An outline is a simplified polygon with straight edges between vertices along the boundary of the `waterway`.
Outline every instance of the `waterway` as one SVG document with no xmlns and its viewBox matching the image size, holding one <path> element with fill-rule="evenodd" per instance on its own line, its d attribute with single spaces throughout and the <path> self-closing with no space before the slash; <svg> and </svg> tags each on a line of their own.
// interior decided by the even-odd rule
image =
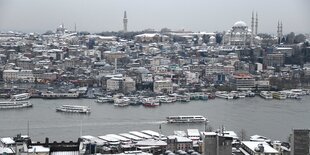
<svg viewBox="0 0 310 155">
<path fill-rule="evenodd" d="M 0 137 L 14 136 L 19 133 L 24 134 L 28 133 L 34 141 L 44 141 L 44 137 L 49 137 L 53 141 L 71 140 L 75 141 L 81 135 L 89 135 L 98 136 L 113 133 L 122 133 L 132 131 L 139 131 L 147 129 L 151 130 L 158 131 L 160 125 L 162 133 L 167 135 L 172 134 L 174 130 L 185 130 L 191 128 L 198 129 L 203 132 L 205 128 L 205 124 L 169 124 L 165 123 L 165 117 L 172 115 L 202 115 L 208 118 L 209 122 L 207 128 L 211 127 L 216 129 L 223 125 L 228 130 L 234 130 L 237 134 L 241 129 L 245 129 L 247 136 L 258 134 L 263 135 L 275 140 L 286 140 L 293 128 L 310 128 L 310 96 L 304 96 L 302 100 L 265 100 L 259 97 L 231 100 L 218 99 L 205 101 L 192 101 L 188 103 L 181 103 L 163 104 L 159 107 L 151 108 L 140 106 L 116 107 L 111 104 L 101 104 L 97 103 L 92 99 L 59 99 L 55 100 L 39 99 L 31 99 L 30 101 L 34 107 L 23 109 L 0 110 Z M 72 114 L 56 112 L 55 108 L 65 104 L 86 105 L 91 107 L 91 114 L 87 115 L 83 114 Z"/>
</svg>

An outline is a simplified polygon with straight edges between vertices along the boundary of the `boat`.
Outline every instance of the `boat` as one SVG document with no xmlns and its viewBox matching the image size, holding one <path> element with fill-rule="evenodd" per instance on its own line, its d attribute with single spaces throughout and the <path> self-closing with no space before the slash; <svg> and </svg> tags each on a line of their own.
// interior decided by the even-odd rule
<svg viewBox="0 0 310 155">
<path fill-rule="evenodd" d="M 87 106 L 71 105 L 63 105 L 59 107 L 56 107 L 56 111 L 58 112 L 62 112 L 77 113 L 90 113 L 90 108 Z"/>
<path fill-rule="evenodd" d="M 169 116 L 166 118 L 168 123 L 197 123 L 208 122 L 208 121 L 204 116 L 198 115 L 185 115 L 183 116 Z"/>
<path fill-rule="evenodd" d="M 190 102 L 190 96 L 188 95 L 182 95 L 174 93 L 173 94 L 169 94 L 169 96 L 173 98 L 174 101 L 183 102 Z"/>
<path fill-rule="evenodd" d="M 287 95 L 281 92 L 273 92 L 272 95 L 274 99 L 285 100 L 287 97 Z"/>
<path fill-rule="evenodd" d="M 96 101 L 98 103 L 113 103 L 114 101 L 112 97 L 98 97 Z"/>
<path fill-rule="evenodd" d="M 214 94 L 216 95 L 214 96 L 225 99 L 230 99 L 228 100 L 233 99 L 234 99 L 234 95 L 230 93 L 228 93 L 225 91 L 218 91 Z"/>
<path fill-rule="evenodd" d="M 154 98 L 153 97 L 149 97 L 147 98 L 143 98 L 142 101 L 143 106 L 148 107 L 155 107 L 160 105 L 160 102 Z"/>
<path fill-rule="evenodd" d="M 261 97 L 265 99 L 273 99 L 273 97 L 271 93 L 272 92 L 266 91 L 261 91 L 260 94 Z"/>
<path fill-rule="evenodd" d="M 156 96 L 156 98 L 155 99 L 159 101 L 161 103 L 172 103 L 176 101 L 176 98 L 175 97 L 161 96 Z"/>
<path fill-rule="evenodd" d="M 126 97 L 121 97 L 123 98 L 115 98 L 114 101 L 114 106 L 123 107 L 131 105 L 130 104 L 130 99 Z"/>
<path fill-rule="evenodd" d="M 31 97 L 30 93 L 24 93 L 20 94 L 12 95 L 11 98 L 12 101 L 20 101 L 27 100 Z"/>
<path fill-rule="evenodd" d="M 60 93 L 49 92 L 45 93 L 42 93 L 41 96 L 45 99 L 76 99 L 80 97 L 79 93 Z"/>
<path fill-rule="evenodd" d="M 25 108 L 31 107 L 34 105 L 28 102 L 30 101 L 3 101 L 5 102 L 0 102 L 0 109 L 10 109 Z"/>
</svg>

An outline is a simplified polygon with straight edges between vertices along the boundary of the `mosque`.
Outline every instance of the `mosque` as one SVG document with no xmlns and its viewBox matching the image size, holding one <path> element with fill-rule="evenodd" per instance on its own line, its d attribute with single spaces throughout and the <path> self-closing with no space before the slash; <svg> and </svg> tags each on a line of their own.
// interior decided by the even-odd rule
<svg viewBox="0 0 310 155">
<path fill-rule="evenodd" d="M 257 35 L 258 23 L 258 16 L 256 12 L 256 16 L 255 23 L 254 22 L 254 13 L 252 13 L 251 28 L 250 30 L 247 25 L 244 21 L 237 21 L 232 27 L 232 28 L 227 31 L 224 35 L 222 43 L 225 45 L 239 46 L 243 46 L 250 45 L 250 46 L 258 44 L 260 39 Z"/>
</svg>

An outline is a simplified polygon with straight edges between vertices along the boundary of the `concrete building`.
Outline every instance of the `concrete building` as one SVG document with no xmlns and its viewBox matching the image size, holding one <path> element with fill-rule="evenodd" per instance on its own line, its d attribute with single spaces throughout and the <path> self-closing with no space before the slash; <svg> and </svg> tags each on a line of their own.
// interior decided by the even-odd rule
<svg viewBox="0 0 310 155">
<path fill-rule="evenodd" d="M 107 80 L 107 90 L 112 91 L 116 91 L 121 90 L 123 83 L 123 78 L 114 77 Z"/>
<path fill-rule="evenodd" d="M 224 66 L 221 64 L 217 63 L 215 64 L 210 64 L 206 65 L 205 71 L 206 75 L 210 75 L 214 73 L 223 73 L 224 71 Z"/>
<path fill-rule="evenodd" d="M 172 135 L 173 136 L 167 136 L 167 150 L 169 150 L 175 152 L 178 150 L 188 151 L 189 150 L 193 149 L 193 143 L 191 139 L 184 137 Z"/>
<path fill-rule="evenodd" d="M 130 77 L 124 77 L 123 86 L 123 91 L 126 93 L 128 93 L 136 91 L 136 82 Z"/>
<path fill-rule="evenodd" d="M 253 88 L 254 86 L 255 88 L 255 80 L 251 74 L 244 73 L 240 73 L 238 74 L 234 74 L 230 80 L 231 85 L 237 89 L 238 90 L 248 90 Z"/>
<path fill-rule="evenodd" d="M 203 135 L 203 147 L 202 154 L 205 155 L 231 155 L 232 153 L 232 144 L 233 138 L 224 136 L 218 133 L 212 132 L 204 132 Z"/>
<path fill-rule="evenodd" d="M 187 86 L 189 84 L 198 83 L 199 81 L 199 73 L 197 72 L 193 73 L 193 72 L 186 71 L 185 73 L 186 81 Z"/>
<path fill-rule="evenodd" d="M 280 53 L 269 53 L 271 54 L 267 54 L 265 57 L 264 61 L 264 65 L 267 66 L 280 67 L 284 65 L 284 54 Z"/>
<path fill-rule="evenodd" d="M 293 129 L 293 133 L 291 137 L 291 155 L 309 155 L 310 153 L 309 151 L 310 147 L 310 139 L 309 135 L 310 131 L 309 129 Z"/>
<path fill-rule="evenodd" d="M 156 93 L 172 93 L 173 91 L 173 85 L 171 81 L 172 80 L 158 80 L 154 81 L 154 86 L 153 91 Z"/>
</svg>

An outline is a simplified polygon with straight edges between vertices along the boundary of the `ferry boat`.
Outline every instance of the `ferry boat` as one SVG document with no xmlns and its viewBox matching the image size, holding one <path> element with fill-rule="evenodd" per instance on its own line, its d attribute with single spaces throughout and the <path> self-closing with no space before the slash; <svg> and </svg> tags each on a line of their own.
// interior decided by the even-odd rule
<svg viewBox="0 0 310 155">
<path fill-rule="evenodd" d="M 68 99 L 66 98 L 70 99 L 74 99 L 79 98 L 79 93 L 60 93 L 48 92 L 46 93 L 42 93 L 41 96 L 45 99 Z"/>
<path fill-rule="evenodd" d="M 265 99 L 273 99 L 273 98 L 272 94 L 268 91 L 261 91 L 260 94 L 261 97 Z"/>
<path fill-rule="evenodd" d="M 197 123 L 208 122 L 208 120 L 204 117 L 200 115 L 189 115 L 185 116 L 168 116 L 167 118 L 167 122 L 170 123 Z"/>
<path fill-rule="evenodd" d="M 3 101 L 5 102 L 0 102 L 0 109 L 10 109 L 25 108 L 32 107 L 33 105 L 27 101 Z"/>
<path fill-rule="evenodd" d="M 77 113 L 90 113 L 90 108 L 87 106 L 70 105 L 69 105 L 63 105 L 61 106 L 56 108 L 56 111 L 58 112 L 62 112 Z"/>
<path fill-rule="evenodd" d="M 12 95 L 11 98 L 12 101 L 20 101 L 27 100 L 32 96 L 28 93 L 24 93 L 20 94 Z"/>
</svg>

